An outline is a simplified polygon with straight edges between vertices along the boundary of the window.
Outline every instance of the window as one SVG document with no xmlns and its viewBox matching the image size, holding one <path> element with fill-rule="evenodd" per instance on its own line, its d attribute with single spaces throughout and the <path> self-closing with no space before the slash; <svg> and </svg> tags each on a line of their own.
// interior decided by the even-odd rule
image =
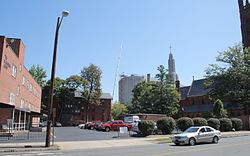
<svg viewBox="0 0 250 156">
<path fill-rule="evenodd" d="M 207 133 L 208 132 L 212 132 L 213 130 L 210 128 L 206 128 Z"/>
<path fill-rule="evenodd" d="M 21 102 L 20 108 L 24 108 L 24 99 L 22 97 Z"/>
<path fill-rule="evenodd" d="M 22 85 L 24 85 L 26 81 L 26 79 L 23 75 L 22 80 Z"/>
<path fill-rule="evenodd" d="M 22 70 L 22 65 L 20 64 L 19 69 L 20 73 Z"/>
<path fill-rule="evenodd" d="M 17 95 L 20 95 L 20 86 L 18 84 L 17 91 Z"/>
<path fill-rule="evenodd" d="M 17 69 L 17 68 L 13 63 L 12 68 L 12 76 L 15 77 L 16 77 Z"/>
<path fill-rule="evenodd" d="M 206 132 L 205 131 L 205 128 L 203 128 L 199 131 L 202 133 Z"/>
<path fill-rule="evenodd" d="M 15 105 L 15 95 L 12 93 L 10 93 L 9 96 L 9 103 L 13 105 Z"/>
</svg>

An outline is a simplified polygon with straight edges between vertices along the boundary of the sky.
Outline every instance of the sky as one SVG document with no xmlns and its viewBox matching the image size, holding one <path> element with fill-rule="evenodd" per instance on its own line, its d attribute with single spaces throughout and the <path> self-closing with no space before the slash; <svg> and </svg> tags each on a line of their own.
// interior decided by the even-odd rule
<svg viewBox="0 0 250 156">
<path fill-rule="evenodd" d="M 9 0 L 7 1 L 1 1 L 1 7 L 0 12 L 1 16 L 0 35 L 12 38 L 19 38 L 25 43 L 25 65 L 28 70 L 33 65 L 40 65 L 47 71 L 48 79 L 50 78 L 56 23 L 57 18 L 63 10 L 68 10 L 70 15 L 64 18 L 60 29 L 57 55 L 56 76 L 65 79 L 71 75 L 79 74 L 84 67 L 88 67 L 91 63 L 98 66 L 102 71 L 102 91 L 108 93 L 112 94 L 114 86 L 118 58 L 121 52 L 118 74 L 128 74 L 145 75 L 149 72 L 153 77 L 157 72 L 157 66 L 164 65 L 167 69 L 168 57 L 171 45 L 176 65 L 176 71 L 182 86 L 190 85 L 193 79 L 200 79 L 204 77 L 204 72 L 208 65 L 215 63 L 215 58 L 219 52 L 223 52 L 229 47 L 241 42 L 240 20 L 237 0 L 129 0 L 45 0 L 41 1 L 27 0 L 23 1 L 17 0 Z M 116 80 L 114 100 L 118 101 L 118 82 Z"/>
</svg>

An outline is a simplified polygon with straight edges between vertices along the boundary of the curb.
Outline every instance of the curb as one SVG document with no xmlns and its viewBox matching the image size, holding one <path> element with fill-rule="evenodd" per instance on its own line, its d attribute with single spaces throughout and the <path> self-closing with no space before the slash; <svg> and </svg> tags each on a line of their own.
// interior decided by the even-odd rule
<svg viewBox="0 0 250 156">
<path fill-rule="evenodd" d="M 5 153 L 20 152 L 25 152 L 40 151 L 49 151 L 54 150 L 52 151 L 59 150 L 60 150 L 60 147 L 56 145 L 52 147 L 48 147 L 36 146 L 33 147 L 32 145 L 24 145 L 26 146 L 14 147 L 0 147 L 0 153 Z"/>
</svg>

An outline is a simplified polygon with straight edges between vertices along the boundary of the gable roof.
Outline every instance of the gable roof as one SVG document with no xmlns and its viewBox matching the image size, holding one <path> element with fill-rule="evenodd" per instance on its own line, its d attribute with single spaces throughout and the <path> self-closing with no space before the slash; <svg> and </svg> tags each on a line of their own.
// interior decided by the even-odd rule
<svg viewBox="0 0 250 156">
<path fill-rule="evenodd" d="M 207 79 L 200 79 L 198 80 L 193 80 L 192 84 L 190 85 L 192 86 L 188 86 L 182 87 L 180 88 L 181 98 L 181 100 L 183 100 L 188 97 L 192 97 L 201 96 L 207 95 L 211 89 L 208 89 L 204 88 L 204 84 L 206 80 Z"/>
<path fill-rule="evenodd" d="M 199 96 L 203 96 L 208 94 L 210 90 L 211 89 L 206 89 L 204 86 L 204 84 L 206 80 L 207 79 L 202 79 L 198 80 L 195 80 L 193 81 L 188 94 L 187 96 L 190 97 Z"/>
<path fill-rule="evenodd" d="M 102 93 L 101 97 L 99 98 L 102 99 L 112 99 L 112 97 L 110 93 Z M 81 98 L 82 96 L 82 92 L 78 90 L 74 91 L 74 96 L 78 98 Z"/>
<path fill-rule="evenodd" d="M 183 99 L 187 98 L 187 96 L 190 86 L 184 86 L 186 87 L 182 87 L 180 88 L 181 100 L 185 100 Z"/>
</svg>

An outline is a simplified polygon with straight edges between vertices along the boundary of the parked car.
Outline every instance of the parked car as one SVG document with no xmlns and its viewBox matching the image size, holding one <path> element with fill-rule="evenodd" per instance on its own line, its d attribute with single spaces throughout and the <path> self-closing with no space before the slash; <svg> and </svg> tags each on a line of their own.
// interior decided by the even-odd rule
<svg viewBox="0 0 250 156">
<path fill-rule="evenodd" d="M 172 138 L 172 142 L 176 144 L 177 145 L 184 144 L 188 144 L 192 146 L 196 144 L 196 143 L 207 142 L 218 143 L 218 142 L 221 137 L 221 133 L 219 130 L 215 130 L 214 128 L 207 126 L 198 126 L 196 127 L 191 127 L 184 131 L 183 133 L 175 135 Z"/>
<path fill-rule="evenodd" d="M 54 125 L 56 127 L 62 127 L 62 124 L 59 122 L 55 122 Z"/>
<path fill-rule="evenodd" d="M 79 123 L 78 128 L 83 129 L 85 126 L 85 124 L 80 124 Z"/>
<path fill-rule="evenodd" d="M 102 123 L 97 126 L 96 130 L 103 131 L 105 131 L 105 126 L 103 126 L 111 123 L 112 123 L 112 121 L 108 121 L 103 123 Z"/>
<path fill-rule="evenodd" d="M 87 122 L 84 127 L 84 129 L 91 129 L 91 126 L 94 124 L 91 122 Z"/>
<path fill-rule="evenodd" d="M 119 129 L 119 127 L 126 127 L 128 128 L 128 132 L 132 127 L 132 126 L 131 124 L 127 124 L 125 123 L 121 120 L 114 120 L 114 121 L 107 123 L 101 125 L 101 126 L 103 130 L 103 131 L 110 132 L 108 131 L 113 130 L 115 131 Z"/>
</svg>

